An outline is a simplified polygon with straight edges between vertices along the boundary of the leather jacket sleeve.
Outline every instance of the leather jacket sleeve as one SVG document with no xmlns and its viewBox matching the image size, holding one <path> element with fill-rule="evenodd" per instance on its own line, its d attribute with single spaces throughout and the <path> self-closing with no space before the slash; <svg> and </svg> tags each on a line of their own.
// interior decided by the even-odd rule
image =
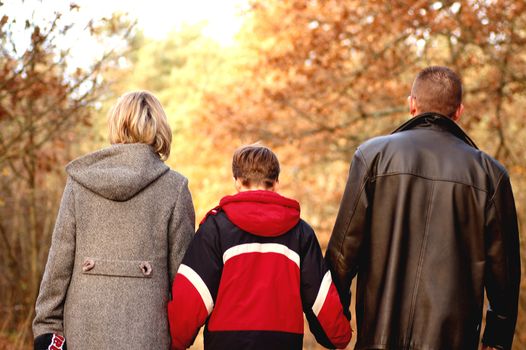
<svg viewBox="0 0 526 350">
<path fill-rule="evenodd" d="M 358 264 L 359 260 L 360 250 L 366 231 L 369 226 L 367 222 L 368 212 L 368 202 L 366 192 L 366 187 L 368 176 L 367 164 L 359 148 L 355 153 L 354 157 L 352 161 L 346 186 L 341 202 L 338 214 L 327 249 L 326 258 L 334 278 L 343 306 L 344 311 L 350 318 L 349 311 L 350 301 L 351 297 L 350 292 L 350 288 L 352 280 L 357 273 L 359 268 Z"/>
<path fill-rule="evenodd" d="M 510 349 L 512 344 L 517 316 L 517 311 L 521 270 L 520 265 L 520 256 L 519 237 L 515 205 L 512 191 L 508 175 L 504 171 L 499 181 L 495 193 L 488 204 L 486 224 L 486 264 L 484 281 L 489 304 L 486 316 L 486 325 L 482 341 L 486 345 L 501 349 Z"/>
</svg>

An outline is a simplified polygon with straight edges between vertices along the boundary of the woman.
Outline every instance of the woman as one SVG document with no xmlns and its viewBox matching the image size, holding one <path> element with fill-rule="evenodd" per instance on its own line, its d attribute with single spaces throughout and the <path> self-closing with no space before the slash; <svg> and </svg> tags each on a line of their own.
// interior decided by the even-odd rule
<svg viewBox="0 0 526 350">
<path fill-rule="evenodd" d="M 36 349 L 62 349 L 66 342 L 69 349 L 169 349 L 170 340 L 166 309 L 171 283 L 194 232 L 194 210 L 187 179 L 162 163 L 170 154 L 171 131 L 161 104 L 151 93 L 140 91 L 126 94 L 119 99 L 109 116 L 109 133 L 112 146 L 77 159 L 66 166 L 68 177 L 52 238 L 51 246 L 36 306 L 36 315 L 33 325 Z"/>
</svg>

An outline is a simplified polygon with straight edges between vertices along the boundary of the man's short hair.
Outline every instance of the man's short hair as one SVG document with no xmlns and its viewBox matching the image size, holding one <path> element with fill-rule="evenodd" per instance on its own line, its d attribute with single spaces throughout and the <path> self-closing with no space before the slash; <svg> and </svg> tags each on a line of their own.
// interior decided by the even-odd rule
<svg viewBox="0 0 526 350">
<path fill-rule="evenodd" d="M 272 187 L 279 178 L 280 168 L 279 162 L 277 156 L 267 147 L 257 144 L 253 144 L 240 147 L 234 152 L 232 164 L 232 171 L 235 179 L 240 179 L 243 185 L 243 186 L 262 185 L 266 188 Z"/>
<path fill-rule="evenodd" d="M 430 66 L 421 71 L 417 76 L 412 87 L 411 96 L 415 99 L 417 108 L 420 113 L 433 112 L 439 113 L 448 117 L 453 117 L 456 111 L 462 103 L 462 85 L 461 80 L 457 74 L 449 68 L 440 66 Z"/>
</svg>

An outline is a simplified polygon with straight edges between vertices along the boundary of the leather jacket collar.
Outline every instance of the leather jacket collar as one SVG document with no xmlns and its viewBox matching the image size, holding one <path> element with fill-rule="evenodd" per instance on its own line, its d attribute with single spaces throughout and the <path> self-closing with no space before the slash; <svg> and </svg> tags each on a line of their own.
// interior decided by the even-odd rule
<svg viewBox="0 0 526 350">
<path fill-rule="evenodd" d="M 477 149 L 479 149 L 474 142 L 462 129 L 458 124 L 451 119 L 438 113 L 430 112 L 418 115 L 404 123 L 392 132 L 392 134 L 407 130 L 428 127 L 433 129 L 437 129 L 449 132 L 463 141 L 469 145 Z"/>
</svg>

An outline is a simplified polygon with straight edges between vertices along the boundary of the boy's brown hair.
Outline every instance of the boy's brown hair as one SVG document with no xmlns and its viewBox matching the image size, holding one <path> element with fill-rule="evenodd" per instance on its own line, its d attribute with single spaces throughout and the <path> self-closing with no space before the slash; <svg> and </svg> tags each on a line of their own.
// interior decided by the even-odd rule
<svg viewBox="0 0 526 350">
<path fill-rule="evenodd" d="M 235 179 L 240 179 L 244 187 L 245 186 L 262 185 L 266 188 L 270 188 L 278 181 L 280 170 L 279 162 L 277 156 L 267 147 L 257 144 L 253 144 L 240 147 L 234 152 L 232 164 L 232 171 Z"/>
</svg>

